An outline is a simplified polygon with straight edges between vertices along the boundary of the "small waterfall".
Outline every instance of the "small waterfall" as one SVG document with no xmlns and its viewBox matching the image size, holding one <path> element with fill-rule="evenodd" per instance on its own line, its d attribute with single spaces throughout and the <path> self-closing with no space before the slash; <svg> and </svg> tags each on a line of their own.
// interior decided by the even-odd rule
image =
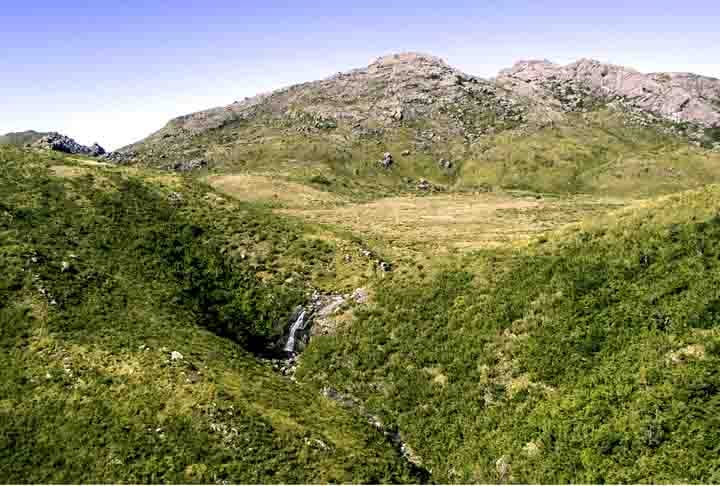
<svg viewBox="0 0 720 486">
<path fill-rule="evenodd" d="M 284 347 L 284 351 L 288 353 L 294 353 L 296 344 L 296 334 L 299 330 L 303 330 L 306 324 L 305 319 L 307 310 L 303 309 L 298 316 L 295 321 L 292 325 L 290 329 L 288 339 Z"/>
</svg>

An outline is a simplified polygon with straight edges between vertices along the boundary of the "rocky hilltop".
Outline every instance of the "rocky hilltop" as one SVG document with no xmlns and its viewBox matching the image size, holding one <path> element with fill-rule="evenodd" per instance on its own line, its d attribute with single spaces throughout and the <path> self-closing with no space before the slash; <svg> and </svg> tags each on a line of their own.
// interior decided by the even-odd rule
<svg viewBox="0 0 720 486">
<path fill-rule="evenodd" d="M 257 122 L 280 128 L 292 128 L 296 131 L 312 132 L 332 130 L 341 125 L 351 128 L 353 136 L 360 137 L 378 135 L 385 129 L 408 123 L 442 121 L 450 134 L 466 136 L 471 139 L 485 132 L 517 125 L 525 120 L 525 109 L 519 99 L 509 91 L 493 83 L 464 73 L 451 67 L 437 57 L 415 53 L 404 53 L 379 58 L 365 68 L 337 74 L 324 80 L 300 84 L 268 94 L 246 99 L 226 106 L 182 116 L 172 120 L 163 128 L 140 143 L 127 148 L 129 150 L 143 144 L 172 145 L 179 138 L 196 135 L 240 123 Z"/>
</svg>

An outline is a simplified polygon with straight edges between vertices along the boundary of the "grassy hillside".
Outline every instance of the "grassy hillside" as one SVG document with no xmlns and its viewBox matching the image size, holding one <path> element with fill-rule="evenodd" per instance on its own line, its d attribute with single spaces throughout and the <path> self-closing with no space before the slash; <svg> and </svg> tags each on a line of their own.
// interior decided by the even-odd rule
<svg viewBox="0 0 720 486">
<path fill-rule="evenodd" d="M 315 237 L 308 226 L 272 215 L 260 207 L 228 201 L 201 184 L 162 173 L 116 169 L 70 157 L 2 148 L 0 152 L 0 317 L 0 451 L 0 478 L 7 482 L 390 482 L 415 480 L 394 449 L 380 433 L 325 398 L 313 387 L 300 387 L 281 377 L 255 357 L 276 340 L 294 305 L 304 301 L 308 283 L 327 282 L 335 246 Z"/>
<path fill-rule="evenodd" d="M 382 130 L 358 133 L 354 127 L 341 124 L 332 128 L 299 130 L 303 127 L 277 127 L 270 120 L 238 121 L 195 135 L 186 135 L 136 148 L 145 164 L 153 166 L 168 164 L 177 159 L 200 158 L 209 161 L 212 173 L 261 175 L 290 183 L 307 185 L 316 190 L 362 201 L 406 193 L 422 194 L 428 192 L 417 187 L 422 177 L 447 191 L 480 192 L 496 189 L 515 189 L 558 194 L 589 194 L 626 197 L 650 197 L 720 181 L 720 153 L 689 144 L 687 139 L 669 133 L 666 126 L 635 127 L 624 114 L 601 108 L 589 113 L 566 115 L 566 120 L 544 128 L 526 127 L 490 133 L 471 142 L 435 123 L 415 121 Z M 378 163 L 387 150 L 394 155 L 395 164 L 389 171 Z M 453 163 L 450 170 L 439 166 L 441 158 Z"/>
<path fill-rule="evenodd" d="M 11 145 L 19 147 L 22 147 L 28 144 L 35 142 L 49 133 L 45 132 L 37 132 L 32 130 L 21 132 L 16 132 L 8 133 L 4 135 L 0 135 L 0 145 Z"/>
<path fill-rule="evenodd" d="M 448 145 L 445 152 L 417 150 L 414 127 L 360 141 L 338 138 L 342 127 L 324 133 L 282 135 L 271 128 L 226 125 L 194 141 L 215 164 L 190 176 L 138 167 L 120 167 L 52 153 L 0 148 L 0 260 L 0 320 L 3 326 L 0 361 L 0 443 L 0 477 L 13 481 L 58 482 L 391 482 L 420 480 L 383 436 L 364 421 L 362 408 L 396 430 L 438 482 L 719 482 L 718 439 L 720 336 L 717 330 L 720 272 L 719 186 L 703 186 L 720 176 L 719 155 L 650 129 L 629 127 L 609 112 L 596 112 L 570 123 L 523 135 L 504 132 L 470 145 Z M 296 386 L 257 358 L 277 343 L 293 307 L 307 300 L 311 288 L 344 293 L 362 285 L 370 288 L 370 305 L 349 308 L 335 334 L 314 337 L 301 359 Z M 321 396 L 324 385 L 358 398 L 362 406 L 349 410 Z M 388 172 L 375 163 L 385 149 L 396 154 L 396 166 Z M 433 196 L 416 188 L 421 176 L 445 187 Z M 242 131 L 252 144 L 213 137 Z M 377 272 L 380 255 L 392 263 L 392 273 Z M 449 171 L 436 166 L 439 156 L 457 163 Z"/>
<path fill-rule="evenodd" d="M 719 186 L 713 186 L 643 204 L 588 223 L 543 236 L 528 248 L 484 251 L 451 264 L 425 285 L 406 278 L 389 279 L 375 291 L 375 307 L 357 311 L 355 321 L 337 335 L 317 338 L 303 356 L 299 379 L 329 385 L 361 399 L 368 408 L 396 427 L 439 482 L 497 482 L 552 483 L 719 482 L 720 404 L 720 251 Z"/>
</svg>

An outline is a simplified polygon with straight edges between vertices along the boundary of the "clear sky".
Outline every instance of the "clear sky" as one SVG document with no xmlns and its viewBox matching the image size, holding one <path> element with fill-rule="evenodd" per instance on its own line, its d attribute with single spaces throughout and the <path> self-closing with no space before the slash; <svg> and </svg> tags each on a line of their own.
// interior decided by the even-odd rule
<svg viewBox="0 0 720 486">
<path fill-rule="evenodd" d="M 485 1 L 477 0 L 291 0 L 233 1 L 141 0 L 36 0 L 28 2 L 5 0 L 0 10 L 0 133 L 30 129 L 62 132 L 87 145 L 96 141 L 110 150 L 131 143 L 162 127 L 168 119 L 295 83 L 323 78 L 339 71 L 367 65 L 373 58 L 398 51 L 420 51 L 439 56 L 465 72 L 489 78 L 519 59 L 545 58 L 562 64 L 584 57 L 631 66 L 642 71 L 691 71 L 720 78 L 720 0 L 603 0 L 599 2 L 580 0 Z"/>
</svg>

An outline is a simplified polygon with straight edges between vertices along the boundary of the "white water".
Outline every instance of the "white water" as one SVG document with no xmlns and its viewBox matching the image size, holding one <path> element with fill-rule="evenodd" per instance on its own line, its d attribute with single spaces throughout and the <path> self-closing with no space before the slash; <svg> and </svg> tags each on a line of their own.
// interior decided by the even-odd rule
<svg viewBox="0 0 720 486">
<path fill-rule="evenodd" d="M 296 338 L 296 334 L 298 330 L 304 329 L 305 325 L 305 317 L 306 313 L 303 309 L 297 318 L 290 328 L 288 340 L 283 350 L 292 354 L 295 350 Z"/>
</svg>

